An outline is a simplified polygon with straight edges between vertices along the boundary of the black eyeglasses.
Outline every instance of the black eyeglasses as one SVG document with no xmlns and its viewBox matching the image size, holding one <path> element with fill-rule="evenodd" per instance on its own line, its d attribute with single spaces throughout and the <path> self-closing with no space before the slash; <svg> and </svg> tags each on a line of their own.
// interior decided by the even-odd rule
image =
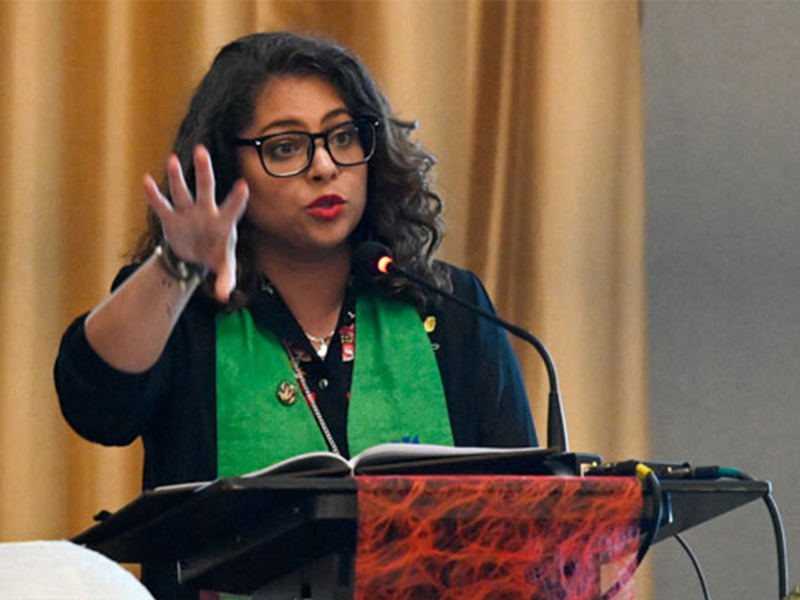
<svg viewBox="0 0 800 600">
<path fill-rule="evenodd" d="M 373 156 L 376 146 L 377 130 L 381 121 L 372 117 L 362 117 L 337 125 L 319 133 L 312 133 L 301 131 L 291 131 L 274 134 L 252 139 L 237 139 L 233 142 L 238 146 L 253 146 L 258 150 L 261 162 L 266 173 L 274 177 L 289 177 L 297 175 L 308 169 L 312 163 L 316 149 L 316 139 L 322 139 L 326 150 L 334 162 L 340 166 L 352 166 L 365 163 Z"/>
</svg>

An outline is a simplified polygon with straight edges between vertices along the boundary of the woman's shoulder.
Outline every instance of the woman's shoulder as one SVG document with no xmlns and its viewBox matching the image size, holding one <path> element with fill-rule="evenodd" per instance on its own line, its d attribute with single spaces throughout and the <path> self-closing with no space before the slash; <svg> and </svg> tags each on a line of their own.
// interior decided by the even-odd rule
<svg viewBox="0 0 800 600">
<path fill-rule="evenodd" d="M 445 275 L 451 283 L 452 289 L 452 293 L 460 299 L 468 301 L 481 306 L 481 308 L 486 308 L 487 303 L 491 304 L 485 288 L 479 277 L 472 271 L 468 269 L 456 266 L 445 261 L 438 260 L 434 262 L 435 268 Z"/>
</svg>

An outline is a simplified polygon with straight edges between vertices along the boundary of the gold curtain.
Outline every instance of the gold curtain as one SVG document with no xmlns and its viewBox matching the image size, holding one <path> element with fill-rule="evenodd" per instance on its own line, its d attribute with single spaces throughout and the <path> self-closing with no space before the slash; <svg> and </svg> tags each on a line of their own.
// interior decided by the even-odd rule
<svg viewBox="0 0 800 600">
<path fill-rule="evenodd" d="M 174 133 L 193 88 L 222 44 L 248 32 L 285 28 L 327 32 L 363 57 L 401 117 L 420 120 L 419 138 L 439 157 L 436 186 L 445 198 L 449 232 L 441 257 L 479 273 L 503 316 L 538 333 L 558 362 L 573 450 L 598 453 L 607 459 L 644 458 L 647 452 L 642 119 L 639 3 L 626 1 L 360 1 L 30 2 L 0 1 L 0 31 L 7 47 L 0 57 L 0 155 L 2 295 L 0 311 L 0 540 L 51 539 L 73 535 L 91 524 L 91 516 L 102 508 L 115 510 L 139 493 L 141 450 L 100 448 L 81 440 L 66 426 L 59 412 L 51 372 L 61 334 L 71 320 L 99 302 L 141 228 L 144 212 L 141 174 L 160 173 Z M 540 434 L 544 438 L 546 382 L 540 360 L 530 348 L 518 345 Z"/>
</svg>

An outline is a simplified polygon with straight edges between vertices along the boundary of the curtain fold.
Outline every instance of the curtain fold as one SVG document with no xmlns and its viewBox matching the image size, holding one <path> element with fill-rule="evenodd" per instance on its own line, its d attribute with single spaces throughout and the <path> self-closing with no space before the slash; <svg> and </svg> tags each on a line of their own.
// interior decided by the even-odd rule
<svg viewBox="0 0 800 600">
<path fill-rule="evenodd" d="M 140 179 L 148 171 L 160 178 L 172 139 L 192 91 L 218 49 L 229 40 L 253 31 L 285 28 L 325 32 L 361 55 L 402 118 L 419 120 L 418 136 L 439 159 L 435 184 L 445 199 L 448 233 L 441 257 L 478 272 L 504 317 L 537 333 L 551 350 L 559 368 L 573 450 L 600 453 L 607 459 L 642 458 L 647 455 L 644 256 L 644 214 L 639 3 L 623 1 L 371 1 L 25 2 L 0 2 L 0 28 L 9 49 L 0 58 L 0 185 L 4 218 L 0 222 L 0 260 L 4 289 L 0 303 L 3 336 L 0 355 L 0 540 L 49 539 L 70 536 L 91 525 L 91 516 L 102 509 L 115 510 L 135 496 L 140 487 L 141 448 L 101 449 L 78 438 L 61 419 L 53 386 L 52 367 L 61 334 L 71 320 L 100 302 L 140 231 L 146 209 Z M 545 434 L 546 377 L 533 350 L 517 345 L 541 436 Z"/>
</svg>

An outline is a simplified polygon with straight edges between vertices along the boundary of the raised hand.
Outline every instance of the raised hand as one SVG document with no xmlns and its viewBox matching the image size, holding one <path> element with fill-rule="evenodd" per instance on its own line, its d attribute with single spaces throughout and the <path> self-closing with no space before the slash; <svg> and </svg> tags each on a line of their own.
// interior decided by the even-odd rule
<svg viewBox="0 0 800 600">
<path fill-rule="evenodd" d="M 235 251 L 237 239 L 236 224 L 244 213 L 249 195 L 248 187 L 244 180 L 237 181 L 221 205 L 217 205 L 215 197 L 215 180 L 211 158 L 205 146 L 197 146 L 193 156 L 196 178 L 196 198 L 192 197 L 187 185 L 177 155 L 171 155 L 167 163 L 167 173 L 172 205 L 149 174 L 144 177 L 144 185 L 149 205 L 159 218 L 167 241 L 177 256 L 185 261 L 205 265 L 216 274 L 215 294 L 220 301 L 227 302 L 236 284 L 236 262 Z"/>
</svg>

